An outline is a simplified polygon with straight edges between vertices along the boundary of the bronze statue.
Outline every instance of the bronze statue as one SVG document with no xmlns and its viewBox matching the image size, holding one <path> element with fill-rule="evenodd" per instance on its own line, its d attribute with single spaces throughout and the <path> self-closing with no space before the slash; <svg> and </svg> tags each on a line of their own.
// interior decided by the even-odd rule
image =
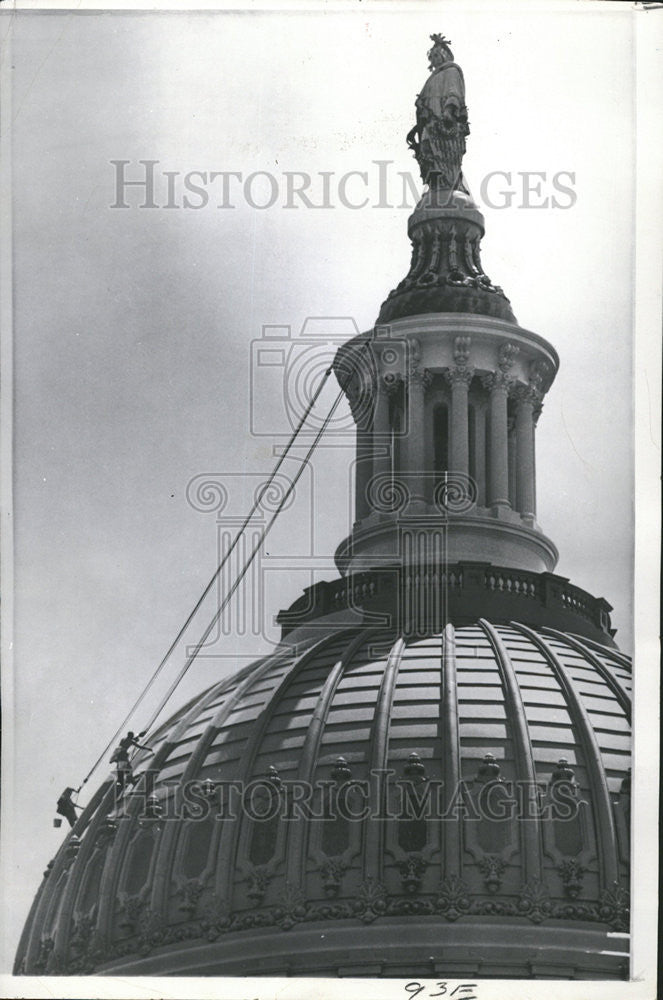
<svg viewBox="0 0 663 1000">
<path fill-rule="evenodd" d="M 449 40 L 438 34 L 429 36 L 434 44 L 428 52 L 430 75 L 416 101 L 417 122 L 406 138 L 418 162 L 423 183 L 446 190 L 459 190 L 469 194 L 462 175 L 462 160 L 466 147 L 465 140 L 469 130 L 463 73 L 461 69 L 454 61 Z"/>
</svg>

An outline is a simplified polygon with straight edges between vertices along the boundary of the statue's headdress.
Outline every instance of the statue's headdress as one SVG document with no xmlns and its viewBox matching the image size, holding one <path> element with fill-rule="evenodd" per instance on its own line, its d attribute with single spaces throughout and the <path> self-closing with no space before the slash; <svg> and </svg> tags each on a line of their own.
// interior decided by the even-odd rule
<svg viewBox="0 0 663 1000">
<path fill-rule="evenodd" d="M 451 40 L 447 39 L 441 34 L 433 34 L 429 37 L 435 44 L 448 48 L 451 44 Z"/>
<path fill-rule="evenodd" d="M 434 33 L 429 36 L 433 43 L 433 47 L 430 51 L 437 49 L 442 49 L 446 57 L 452 61 L 453 61 L 453 54 L 450 47 L 451 43 L 451 40 L 447 39 L 441 34 Z"/>
</svg>

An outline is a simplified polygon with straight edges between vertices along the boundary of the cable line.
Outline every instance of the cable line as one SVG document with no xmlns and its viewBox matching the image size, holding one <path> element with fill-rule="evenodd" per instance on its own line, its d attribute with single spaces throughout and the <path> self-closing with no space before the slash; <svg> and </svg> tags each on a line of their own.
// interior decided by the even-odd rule
<svg viewBox="0 0 663 1000">
<path fill-rule="evenodd" d="M 265 494 L 274 481 L 284 461 L 301 431 L 333 370 L 331 365 L 326 370 L 320 383 L 270 475 L 260 489 L 252 506 L 218 567 L 145 687 L 106 746 L 76 790 L 77 793 L 89 779 L 122 733 L 162 671 L 182 637 L 218 578 L 260 504 Z M 337 399 L 329 415 L 330 417 L 341 399 Z M 319 432 L 314 441 L 314 447 L 321 436 Z M 207 631 L 198 649 L 209 635 Z M 304 463 L 312 453 L 310 448 Z M 328 424 L 328 420 L 323 425 L 323 431 Z M 235 585 L 230 595 L 237 590 Z M 219 619 L 217 614 L 213 624 Z M 282 509 L 282 503 L 276 513 Z M 219 614 L 224 610 L 225 603 Z M 251 557 L 251 562 L 254 557 L 254 552 Z M 188 660 L 186 670 L 190 664 Z"/>
<path fill-rule="evenodd" d="M 145 733 L 149 731 L 187 672 L 229 603 L 258 553 L 277 518 L 293 491 L 322 435 L 325 431 L 343 397 L 345 388 L 341 389 L 300 466 L 288 489 L 285 493 L 271 519 L 266 526 L 235 580 L 230 590 L 204 632 L 199 642 L 187 659 L 183 667 L 163 698 L 146 726 Z"/>
</svg>

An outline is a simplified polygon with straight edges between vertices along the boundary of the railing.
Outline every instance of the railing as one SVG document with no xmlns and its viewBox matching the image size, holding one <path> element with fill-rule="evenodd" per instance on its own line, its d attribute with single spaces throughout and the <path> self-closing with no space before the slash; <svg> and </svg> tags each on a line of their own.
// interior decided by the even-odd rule
<svg viewBox="0 0 663 1000">
<path fill-rule="evenodd" d="M 417 571 L 407 573 L 404 577 L 404 583 L 407 588 L 419 586 L 430 586 L 435 585 L 439 587 L 455 590 L 459 590 L 463 588 L 463 574 L 462 567 L 455 567 L 454 569 L 442 570 L 438 567 L 428 569 L 424 569 Z"/>
<path fill-rule="evenodd" d="M 361 605 L 361 602 L 372 599 L 378 593 L 378 582 L 373 574 L 367 573 L 361 575 L 360 581 L 353 580 L 349 586 L 345 585 L 341 582 L 331 592 L 331 602 L 339 608 L 348 606 L 348 599 L 352 597 L 351 605 Z"/>
<path fill-rule="evenodd" d="M 296 627 L 332 613 L 346 610 L 365 611 L 393 611 L 397 608 L 399 592 L 407 598 L 419 588 L 436 593 L 446 592 L 453 604 L 456 617 L 475 614 L 517 619 L 521 615 L 532 622 L 537 616 L 536 608 L 543 609 L 538 617 L 549 622 L 557 613 L 563 627 L 580 627 L 579 618 L 589 623 L 592 630 L 610 640 L 610 606 L 601 598 L 596 598 L 572 584 L 565 578 L 549 573 L 537 573 L 494 566 L 490 564 L 465 562 L 449 565 L 393 566 L 358 573 L 341 580 L 320 582 L 307 589 L 291 607 L 279 613 L 276 620 L 283 628 L 284 635 Z"/>
<path fill-rule="evenodd" d="M 561 593 L 561 601 L 567 608 L 594 621 L 594 610 L 593 606 L 597 601 L 588 594 L 575 586 L 568 584 L 563 589 Z"/>
<path fill-rule="evenodd" d="M 488 590 L 535 598 L 540 597 L 540 590 L 538 586 L 538 575 L 534 574 L 516 573 L 512 571 L 500 571 L 492 568 L 485 573 L 485 585 Z"/>
</svg>

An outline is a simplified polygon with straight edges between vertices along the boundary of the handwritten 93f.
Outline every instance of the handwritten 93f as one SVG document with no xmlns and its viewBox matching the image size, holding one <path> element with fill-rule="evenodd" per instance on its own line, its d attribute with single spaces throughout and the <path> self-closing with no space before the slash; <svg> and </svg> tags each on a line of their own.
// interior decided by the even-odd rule
<svg viewBox="0 0 663 1000">
<path fill-rule="evenodd" d="M 414 981 L 405 985 L 404 988 L 411 998 L 415 998 L 424 991 L 422 999 L 427 998 L 445 997 L 450 998 L 454 997 L 458 1000 L 477 1000 L 477 993 L 476 995 L 477 984 L 471 983 L 465 983 L 454 986 L 445 981 L 438 982 L 430 986 Z"/>
</svg>

